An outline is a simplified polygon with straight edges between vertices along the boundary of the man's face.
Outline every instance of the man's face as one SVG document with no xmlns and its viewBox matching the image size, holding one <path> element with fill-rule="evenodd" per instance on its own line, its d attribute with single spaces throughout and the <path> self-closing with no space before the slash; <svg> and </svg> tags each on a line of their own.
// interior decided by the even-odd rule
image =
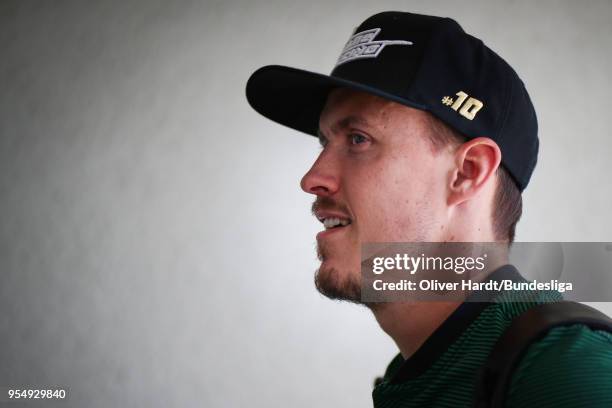
<svg viewBox="0 0 612 408">
<path fill-rule="evenodd" d="M 360 302 L 360 245 L 369 242 L 436 242 L 443 236 L 449 210 L 446 205 L 447 185 L 453 166 L 453 156 L 450 149 L 435 152 L 428 138 L 429 122 L 426 113 L 369 94 L 343 89 L 338 89 L 331 92 L 319 121 L 323 149 L 315 163 L 302 179 L 301 186 L 304 191 L 316 195 L 313 211 L 320 220 L 326 219 L 327 228 L 316 236 L 321 265 L 316 275 L 317 288 L 328 297 Z"/>
</svg>

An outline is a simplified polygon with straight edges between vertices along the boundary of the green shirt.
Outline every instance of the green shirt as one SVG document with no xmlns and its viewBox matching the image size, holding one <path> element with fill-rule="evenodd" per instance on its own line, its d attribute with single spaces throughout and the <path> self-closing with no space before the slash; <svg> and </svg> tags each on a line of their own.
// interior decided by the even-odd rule
<svg viewBox="0 0 612 408">
<path fill-rule="evenodd" d="M 405 360 L 399 354 L 391 361 L 383 377 L 373 389 L 373 400 L 375 408 L 417 407 L 473 407 L 474 387 L 479 369 L 485 361 L 494 344 L 515 317 L 536 304 L 558 301 L 563 299 L 558 292 L 514 292 L 500 295 L 503 301 L 492 303 L 463 303 L 428 339 L 413 356 Z M 592 330 L 583 324 L 553 328 L 543 339 L 532 344 L 514 372 L 506 400 L 506 407 L 536 408 L 591 407 L 612 407 L 612 334 L 604 331 Z M 495 279 L 522 279 L 514 267 L 507 265 L 494 272 Z"/>
</svg>

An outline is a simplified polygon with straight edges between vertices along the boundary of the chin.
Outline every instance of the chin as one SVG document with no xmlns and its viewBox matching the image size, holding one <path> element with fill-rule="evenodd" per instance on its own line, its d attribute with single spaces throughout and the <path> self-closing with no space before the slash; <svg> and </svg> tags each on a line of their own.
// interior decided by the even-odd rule
<svg viewBox="0 0 612 408">
<path fill-rule="evenodd" d="M 319 292 L 330 299 L 347 301 L 355 303 L 362 304 L 361 295 L 361 280 L 359 271 L 351 270 L 341 269 L 326 261 L 325 260 L 315 274 L 315 286 Z"/>
</svg>

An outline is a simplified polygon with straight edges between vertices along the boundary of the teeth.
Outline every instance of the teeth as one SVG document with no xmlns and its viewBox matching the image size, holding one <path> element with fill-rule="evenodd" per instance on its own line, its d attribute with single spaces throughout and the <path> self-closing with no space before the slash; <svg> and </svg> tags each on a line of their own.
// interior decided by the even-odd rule
<svg viewBox="0 0 612 408">
<path fill-rule="evenodd" d="M 325 228 L 328 229 L 332 228 L 338 225 L 339 223 L 339 219 L 337 218 L 325 218 L 323 222 Z"/>
<path fill-rule="evenodd" d="M 334 217 L 330 217 L 323 220 L 324 227 L 327 229 L 333 228 L 339 226 L 339 225 L 344 226 L 345 226 L 351 223 L 348 219 L 342 219 Z"/>
</svg>

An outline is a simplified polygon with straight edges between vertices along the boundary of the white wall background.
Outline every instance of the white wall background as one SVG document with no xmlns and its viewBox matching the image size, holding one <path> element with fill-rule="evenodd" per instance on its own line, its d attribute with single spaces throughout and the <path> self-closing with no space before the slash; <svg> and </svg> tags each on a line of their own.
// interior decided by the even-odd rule
<svg viewBox="0 0 612 408">
<path fill-rule="evenodd" d="M 519 241 L 612 241 L 610 166 L 612 147 L 608 123 L 610 117 L 612 8 L 610 1 L 240 1 L 11 1 L 0 4 L 0 385 L 64 385 L 71 388 L 70 404 L 60 406 L 87 407 L 369 406 L 372 378 L 382 373 L 396 349 L 364 308 L 323 300 L 311 283 L 316 264 L 314 234 L 321 228 L 309 214 L 310 199 L 297 185 L 318 151 L 315 140 L 260 118 L 245 102 L 244 89 L 247 78 L 257 67 L 274 62 L 328 73 L 353 28 L 371 13 L 391 9 L 451 16 L 505 57 L 523 77 L 539 114 L 541 142 L 540 163 L 525 196 L 525 216 L 518 229 Z"/>
</svg>

